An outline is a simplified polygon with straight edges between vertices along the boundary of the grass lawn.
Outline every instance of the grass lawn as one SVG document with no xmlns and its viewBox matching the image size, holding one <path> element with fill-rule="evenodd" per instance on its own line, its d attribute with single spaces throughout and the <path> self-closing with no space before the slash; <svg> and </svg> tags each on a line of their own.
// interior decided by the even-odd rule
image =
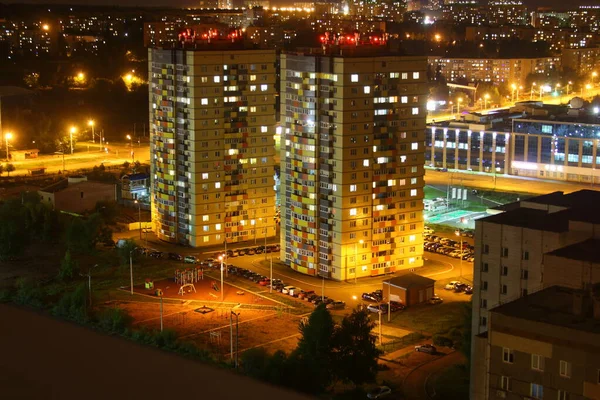
<svg viewBox="0 0 600 400">
<path fill-rule="evenodd" d="M 469 395 L 469 370 L 466 364 L 461 364 L 459 365 L 454 365 L 444 371 L 438 376 L 435 379 L 434 385 L 436 394 L 436 398 L 447 399 L 467 399 Z"/>
<path fill-rule="evenodd" d="M 466 302 L 445 302 L 437 305 L 422 305 L 410 307 L 401 313 L 396 313 L 392 319 L 391 324 L 406 329 L 415 331 L 425 335 L 439 333 L 446 333 L 453 329 L 462 329 L 466 313 L 471 304 Z"/>
<path fill-rule="evenodd" d="M 438 197 L 446 197 L 446 191 L 433 187 L 434 186 L 425 185 L 424 189 L 424 193 L 425 199 L 434 199 Z"/>
</svg>

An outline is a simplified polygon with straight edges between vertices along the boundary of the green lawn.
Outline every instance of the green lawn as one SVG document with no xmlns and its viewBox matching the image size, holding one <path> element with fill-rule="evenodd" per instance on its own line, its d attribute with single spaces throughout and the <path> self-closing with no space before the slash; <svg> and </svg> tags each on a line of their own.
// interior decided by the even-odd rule
<svg viewBox="0 0 600 400">
<path fill-rule="evenodd" d="M 424 189 L 424 193 L 425 199 L 434 199 L 438 197 L 446 197 L 447 194 L 445 190 L 443 190 L 433 187 L 434 186 L 425 185 Z"/>
<path fill-rule="evenodd" d="M 463 329 L 466 312 L 470 307 L 470 303 L 464 302 L 446 302 L 436 305 L 422 305 L 410 307 L 404 311 L 394 314 L 391 324 L 406 329 L 418 332 L 424 335 L 449 332 L 454 329 Z"/>
<path fill-rule="evenodd" d="M 469 395 L 469 369 L 464 363 L 459 365 L 454 365 L 442 372 L 442 374 L 436 377 L 434 384 L 436 394 L 436 398 L 445 399 L 467 399 Z"/>
</svg>

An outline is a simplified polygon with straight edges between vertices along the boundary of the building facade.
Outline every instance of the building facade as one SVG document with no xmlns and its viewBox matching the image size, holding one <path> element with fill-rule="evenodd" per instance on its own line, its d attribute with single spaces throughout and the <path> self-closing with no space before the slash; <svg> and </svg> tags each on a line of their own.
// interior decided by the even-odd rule
<svg viewBox="0 0 600 400">
<path fill-rule="evenodd" d="M 319 54 L 289 53 L 281 55 L 281 122 L 283 129 L 281 141 L 281 197 L 282 207 L 281 260 L 296 271 L 342 281 L 420 267 L 423 263 L 422 256 L 424 150 L 424 134 L 426 111 L 426 58 L 390 56 L 375 47 L 363 46 L 343 48 L 343 55 L 331 49 Z"/>
<path fill-rule="evenodd" d="M 590 289 L 584 291 L 558 286 L 553 286 L 532 295 L 498 307 L 490 311 L 490 330 L 481 340 L 487 353 L 480 366 L 488 379 L 481 397 L 470 397 L 474 399 L 559 399 L 600 399 L 600 327 L 600 297 Z"/>
<path fill-rule="evenodd" d="M 276 54 L 271 50 L 247 50 L 240 44 L 229 41 L 216 41 L 209 44 L 198 43 L 193 49 L 149 49 L 151 153 L 153 157 L 151 163 L 152 218 L 157 236 L 162 240 L 194 246 L 210 246 L 274 236 L 276 229 L 273 222 L 275 197 L 273 188 L 274 154 Z"/>
<path fill-rule="evenodd" d="M 477 220 L 475 224 L 475 248 L 472 332 L 471 399 L 497 398 L 488 396 L 487 389 L 490 384 L 489 378 L 482 364 L 488 357 L 486 343 L 490 327 L 490 309 L 530 295 L 548 286 L 546 281 L 545 262 L 547 254 L 551 256 L 561 249 L 592 239 L 597 239 L 600 225 L 598 214 L 590 211 L 600 199 L 600 192 L 588 190 L 566 194 L 557 192 L 521 201 L 517 204 L 509 205 L 495 215 Z M 555 264 L 549 277 L 553 284 L 561 274 L 571 274 L 574 278 L 579 271 L 569 272 L 573 265 L 569 262 L 563 262 L 558 268 L 563 272 L 558 271 Z M 585 282 L 579 282 L 579 286 L 573 278 L 570 282 L 572 287 L 581 287 Z M 590 278 L 597 275 L 587 273 L 582 275 Z"/>
</svg>

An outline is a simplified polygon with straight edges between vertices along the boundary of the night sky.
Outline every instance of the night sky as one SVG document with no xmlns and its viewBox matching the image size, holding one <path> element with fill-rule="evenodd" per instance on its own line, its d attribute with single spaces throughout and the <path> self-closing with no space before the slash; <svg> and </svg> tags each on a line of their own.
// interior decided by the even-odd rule
<svg viewBox="0 0 600 400">
<path fill-rule="evenodd" d="M 160 6 L 183 7 L 195 7 L 200 1 L 192 0 L 16 0 L 7 0 L 6 3 L 14 2 L 19 3 L 52 4 L 97 5 L 110 5 L 133 6 Z M 567 2 L 563 0 L 522 0 L 525 4 L 533 7 L 546 6 L 574 9 L 581 5 L 587 5 L 598 4 L 598 0 L 571 0 Z M 295 0 L 271 0 L 273 5 L 286 4 L 291 4 Z"/>
</svg>

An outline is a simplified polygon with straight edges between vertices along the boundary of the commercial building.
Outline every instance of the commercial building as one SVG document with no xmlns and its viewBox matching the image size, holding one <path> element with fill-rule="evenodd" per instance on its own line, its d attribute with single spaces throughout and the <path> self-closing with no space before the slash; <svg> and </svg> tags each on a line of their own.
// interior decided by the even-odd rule
<svg viewBox="0 0 600 400">
<path fill-rule="evenodd" d="M 489 331 L 480 337 L 481 349 L 486 356 L 473 361 L 472 367 L 478 366 L 486 378 L 484 391 L 471 399 L 485 400 L 497 399 L 600 399 L 600 288 L 596 285 L 583 290 L 554 286 L 495 308 L 490 311 Z"/>
<path fill-rule="evenodd" d="M 72 176 L 37 191 L 43 204 L 55 210 L 76 213 L 83 213 L 94 210 L 98 202 L 115 202 L 117 199 L 117 188 L 115 184 L 87 181 L 87 177 L 83 176 Z"/>
<path fill-rule="evenodd" d="M 600 192 L 588 190 L 567 194 L 557 192 L 524 200 L 499 208 L 496 214 L 476 221 L 475 242 L 474 282 L 472 332 L 471 399 L 484 399 L 489 381 L 481 364 L 488 356 L 485 343 L 490 325 L 490 309 L 529 295 L 559 281 L 562 277 L 571 276 L 560 283 L 575 288 L 582 288 L 596 281 L 599 275 L 587 264 L 590 260 L 583 255 L 564 260 L 566 254 L 572 254 L 572 246 L 589 246 L 588 241 L 600 239 L 600 214 L 593 211 L 600 200 Z M 556 257 L 563 257 L 561 264 L 557 262 Z M 550 267 L 546 271 L 546 262 Z"/>
<path fill-rule="evenodd" d="M 212 39 L 210 43 L 197 40 L 174 49 L 149 48 L 151 153 L 153 157 L 151 165 L 152 220 L 155 225 L 154 230 L 161 240 L 193 246 L 210 246 L 274 236 L 275 228 L 273 221 L 275 196 L 273 186 L 274 164 L 275 104 L 276 56 L 273 50 L 248 49 L 244 42 Z"/>
<path fill-rule="evenodd" d="M 600 183 L 600 135 L 600 120 L 592 107 L 586 108 L 576 108 L 584 103 L 579 99 L 574 99 L 569 107 L 549 105 L 534 101 L 519 103 L 508 111 L 483 115 L 476 113 L 461 114 L 459 120 L 429 125 L 426 130 L 426 164 L 432 167 L 474 171 L 595 184 Z"/>
<path fill-rule="evenodd" d="M 281 122 L 283 129 L 281 141 L 281 260 L 296 271 L 342 281 L 421 267 L 423 263 L 422 252 L 425 105 L 427 95 L 425 58 L 390 55 L 383 46 L 371 45 L 330 46 L 326 43 L 323 49 L 308 49 L 304 52 L 281 54 Z"/>
</svg>

